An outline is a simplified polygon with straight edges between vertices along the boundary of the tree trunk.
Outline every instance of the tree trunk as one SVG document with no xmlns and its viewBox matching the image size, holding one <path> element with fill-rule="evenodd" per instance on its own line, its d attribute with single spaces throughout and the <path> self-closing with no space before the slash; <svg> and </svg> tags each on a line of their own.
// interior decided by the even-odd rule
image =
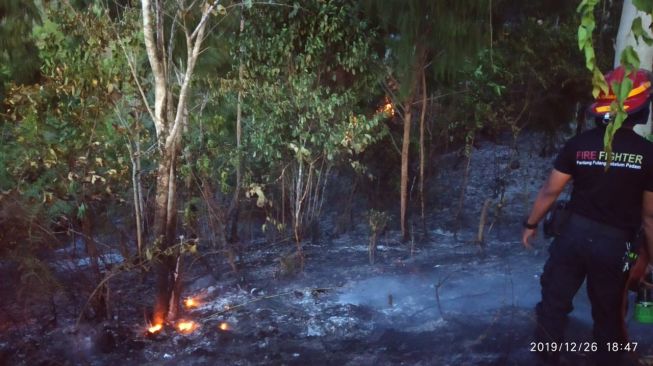
<svg viewBox="0 0 653 366">
<path fill-rule="evenodd" d="M 179 317 L 181 310 L 182 275 L 182 258 L 181 254 L 179 250 L 175 251 L 177 253 L 173 261 L 174 265 L 174 269 L 171 276 L 172 286 L 171 284 L 172 289 L 169 298 L 170 299 L 167 318 L 170 319 L 176 319 Z"/>
<path fill-rule="evenodd" d="M 409 240 L 409 235 L 407 225 L 408 186 L 408 174 L 410 139 L 412 110 L 412 95 L 404 104 L 405 108 L 404 113 L 404 123 L 401 160 L 401 184 L 400 188 L 401 202 L 401 211 L 400 215 L 402 236 L 404 240 Z"/>
<path fill-rule="evenodd" d="M 637 43 L 631 30 L 633 20 L 637 17 L 642 17 L 642 25 L 645 30 L 648 30 L 649 36 L 653 37 L 653 32 L 651 32 L 651 16 L 643 12 L 638 11 L 633 4 L 632 0 L 625 0 L 623 4 L 622 11 L 615 47 L 614 67 L 619 66 L 622 51 L 628 46 L 632 46 L 638 54 L 641 63 L 639 67 L 650 71 L 653 70 L 653 46 L 648 46 L 643 40 Z M 634 129 L 640 135 L 645 136 L 651 133 L 651 116 L 649 116 L 649 120 L 647 124 L 643 125 L 636 125 Z"/>
<path fill-rule="evenodd" d="M 141 178 L 141 159 L 140 138 L 140 134 L 137 129 L 133 144 L 131 140 L 127 142 L 127 147 L 130 155 L 130 159 L 132 167 L 132 184 L 134 204 L 134 212 L 136 224 L 137 257 L 139 262 L 143 260 L 144 227 L 143 226 L 143 204 Z"/>
<path fill-rule="evenodd" d="M 408 228 L 408 194 L 409 166 L 410 142 L 412 115 L 412 107 L 415 100 L 414 94 L 418 88 L 420 78 L 425 77 L 424 72 L 426 56 L 423 49 L 419 48 L 416 51 L 416 58 L 414 61 L 410 87 L 407 100 L 404 103 L 404 123 L 401 159 L 401 212 L 400 214 L 401 228 L 403 240 L 406 241 L 410 239 L 410 234 Z"/>
<path fill-rule="evenodd" d="M 229 210 L 230 234 L 230 242 L 234 242 L 238 241 L 237 229 L 238 225 L 239 207 L 239 197 L 242 180 L 242 155 L 241 148 L 242 126 L 242 109 L 243 91 L 244 65 L 242 61 L 242 55 L 243 47 L 241 46 L 239 51 L 241 54 L 239 58 L 239 72 L 238 76 L 239 82 L 239 87 L 237 101 L 236 128 L 236 143 L 237 151 L 236 174 L 236 182 L 231 206 Z M 240 34 L 243 34 L 245 22 L 243 14 L 241 9 L 240 30 Z"/>
<path fill-rule="evenodd" d="M 647 70 L 652 70 L 653 62 L 653 46 L 649 46 L 644 42 L 637 43 L 631 30 L 633 20 L 638 17 L 642 17 L 642 25 L 645 30 L 648 30 L 649 36 L 653 37 L 653 34 L 650 29 L 651 23 L 651 16 L 643 12 L 637 10 L 633 4 L 632 0 L 625 0 L 623 4 L 621 17 L 617 37 L 615 41 L 615 52 L 614 67 L 620 66 L 620 59 L 622 51 L 628 46 L 632 46 L 639 56 L 641 63 L 640 67 Z"/>
<path fill-rule="evenodd" d="M 174 149 L 164 152 L 158 166 L 153 227 L 155 236 L 156 247 L 159 251 L 155 259 L 156 287 L 154 310 L 154 324 L 160 324 L 164 322 L 168 314 L 171 294 L 174 286 L 173 275 L 175 267 L 175 256 L 163 253 L 174 244 L 174 237 L 176 226 L 176 186 L 174 176 L 176 159 Z"/>
<path fill-rule="evenodd" d="M 419 189 L 421 208 L 421 219 L 423 234 L 425 238 L 427 235 L 425 216 L 424 178 L 425 172 L 425 122 L 427 103 L 427 91 L 425 70 L 422 69 L 421 77 L 422 87 L 422 100 L 420 118 L 419 137 L 420 159 L 419 184 Z"/>
<path fill-rule="evenodd" d="M 185 20 L 179 24 L 185 37 L 187 53 L 184 72 L 178 73 L 178 88 L 170 83 L 170 74 L 174 68 L 171 54 L 167 56 L 165 45 L 164 0 L 141 0 L 143 34 L 145 46 L 154 81 L 154 110 L 150 109 L 156 133 L 160 157 L 157 175 L 153 229 L 155 237 L 155 269 L 157 278 L 153 320 L 157 324 L 162 324 L 166 319 L 170 304 L 177 300 L 172 297 L 175 281 L 175 261 L 177 256 L 168 250 L 174 244 L 176 228 L 176 160 L 180 150 L 181 137 L 187 126 L 188 120 L 188 101 L 190 97 L 190 88 L 195 65 L 200 53 L 206 27 L 213 11 L 220 2 L 202 3 L 201 16 L 195 28 L 191 30 Z M 187 8 L 180 2 L 177 11 L 184 16 L 192 13 L 190 10 L 194 5 Z M 177 33 L 171 30 L 169 43 L 172 45 Z M 175 291 L 175 296 L 179 296 L 179 291 Z M 173 98 L 173 94 L 176 98 L 176 104 Z"/>
</svg>

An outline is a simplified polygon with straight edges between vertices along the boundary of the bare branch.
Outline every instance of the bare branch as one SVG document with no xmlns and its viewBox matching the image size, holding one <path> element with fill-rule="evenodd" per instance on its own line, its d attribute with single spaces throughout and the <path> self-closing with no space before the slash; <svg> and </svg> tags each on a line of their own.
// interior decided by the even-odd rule
<svg viewBox="0 0 653 366">
<path fill-rule="evenodd" d="M 163 0 L 154 0 L 155 4 L 156 26 L 154 30 L 156 34 L 156 49 L 157 55 L 164 66 L 166 68 L 165 53 L 165 45 L 164 26 L 165 22 L 164 17 L 164 5 Z"/>
<path fill-rule="evenodd" d="M 190 37 L 191 40 L 196 39 L 199 34 L 199 39 L 201 40 L 204 32 L 205 26 L 213 10 L 219 5 L 219 1 L 216 0 L 215 2 L 211 4 L 204 10 L 200 21 Z"/>
<path fill-rule="evenodd" d="M 176 31 L 176 28 L 179 24 L 178 20 L 179 12 L 180 11 L 177 11 L 174 17 L 172 22 L 169 36 L 168 49 L 168 60 L 172 60 L 173 53 L 174 47 L 174 39 Z"/>
<path fill-rule="evenodd" d="M 132 59 L 128 53 L 121 38 L 116 31 L 116 35 L 119 44 L 125 55 L 129 67 L 138 89 L 144 104 L 150 116 L 153 121 L 155 120 L 155 116 L 150 106 L 141 84 Z"/>
<path fill-rule="evenodd" d="M 204 39 L 204 32 L 206 28 L 206 19 L 217 2 L 206 8 L 204 12 L 200 23 L 193 34 L 197 36 L 193 41 L 193 35 L 186 36 L 188 54 L 187 59 L 186 71 L 181 85 L 174 124 L 166 142 L 166 145 L 171 145 L 177 140 L 184 122 L 184 115 L 188 98 L 188 94 L 195 65 L 201 49 L 202 42 Z"/>
<path fill-rule="evenodd" d="M 191 9 L 196 5 L 198 0 L 193 0 L 193 1 L 187 8 L 187 9 Z"/>
</svg>

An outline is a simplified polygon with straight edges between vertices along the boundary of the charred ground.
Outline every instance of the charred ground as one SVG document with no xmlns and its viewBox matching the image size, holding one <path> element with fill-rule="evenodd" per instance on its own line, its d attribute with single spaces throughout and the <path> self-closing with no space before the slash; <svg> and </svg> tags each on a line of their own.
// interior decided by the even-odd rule
<svg viewBox="0 0 653 366">
<path fill-rule="evenodd" d="M 126 365 L 445 365 L 530 365 L 533 361 L 530 346 L 534 321 L 532 308 L 539 299 L 539 275 L 546 256 L 547 242 L 540 237 L 535 251 L 525 251 L 519 242 L 521 220 L 547 172 L 552 158 L 538 155 L 544 138 L 536 133 L 521 136 L 514 150 L 511 143 L 480 142 L 471 155 L 468 182 L 460 205 L 465 165 L 457 153 L 447 154 L 433 164 L 438 174 L 431 180 L 429 196 L 438 198 L 429 204 L 424 232 L 417 214 L 413 214 L 413 241 L 402 243 L 399 231 L 391 225 L 379 236 L 374 265 L 369 263 L 368 250 L 370 229 L 363 209 L 353 209 L 351 229 L 342 234 L 337 224 L 342 210 L 331 206 L 319 226 L 319 235 L 304 243 L 305 266 L 302 272 L 293 256 L 294 243 L 257 235 L 243 242 L 236 259 L 239 270 L 235 273 L 223 255 L 206 255 L 189 259 L 193 263 L 186 275 L 184 295 L 197 300 L 197 306 L 185 308 L 183 318 L 195 322 L 195 330 L 184 335 L 170 324 L 154 335 L 146 331 L 147 310 L 151 297 L 151 284 L 136 271 L 125 272 L 111 279 L 111 320 L 97 323 L 77 318 L 86 299 L 74 299 L 64 292 L 53 297 L 53 304 L 9 301 L 18 289 L 17 269 L 3 264 L 2 295 L 0 365 L 105 365 L 119 363 Z M 569 341 L 589 341 L 592 323 L 586 297 L 582 292 L 577 298 L 569 332 Z M 85 277 L 70 268 L 79 269 L 79 263 L 71 264 L 70 246 L 51 259 L 49 269 L 61 280 L 73 282 Z M 633 340 L 639 342 L 638 355 L 653 354 L 653 342 L 644 335 L 647 329 L 629 320 Z M 571 364 L 584 365 L 587 354 L 573 353 L 566 356 Z M 120 265 L 120 256 L 106 259 L 107 271 Z M 40 307 L 44 316 L 35 319 L 29 307 Z M 345 183 L 335 181 L 331 187 L 344 190 Z"/>
</svg>

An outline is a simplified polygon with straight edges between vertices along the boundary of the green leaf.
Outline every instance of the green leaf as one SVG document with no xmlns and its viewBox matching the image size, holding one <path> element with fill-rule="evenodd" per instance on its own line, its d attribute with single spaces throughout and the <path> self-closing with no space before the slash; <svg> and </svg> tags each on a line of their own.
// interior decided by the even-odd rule
<svg viewBox="0 0 653 366">
<path fill-rule="evenodd" d="M 593 89 L 592 93 L 594 98 L 597 98 L 600 93 L 608 94 L 609 88 L 606 81 L 604 76 L 601 71 L 597 68 L 593 69 L 592 81 Z"/>
<path fill-rule="evenodd" d="M 226 9 L 223 5 L 219 4 L 215 9 L 216 13 L 223 16 L 227 14 L 227 10 Z"/>
<path fill-rule="evenodd" d="M 633 0 L 632 2 L 635 7 L 639 10 L 649 14 L 653 13 L 653 2 L 650 0 Z"/>
<path fill-rule="evenodd" d="M 85 217 L 87 209 L 84 203 L 81 203 L 78 208 L 77 217 L 78 219 L 82 219 Z"/>
<path fill-rule="evenodd" d="M 623 123 L 627 117 L 627 115 L 625 112 L 619 111 L 621 112 L 618 112 L 614 122 L 614 132 L 616 133 L 617 130 L 622 127 Z"/>
<path fill-rule="evenodd" d="M 581 51 L 585 46 L 586 48 L 588 37 L 588 33 L 586 28 L 582 26 L 579 26 L 578 31 L 578 46 Z"/>
<path fill-rule="evenodd" d="M 653 39 L 650 35 L 650 31 L 645 30 L 643 26 L 641 17 L 637 17 L 633 21 L 631 29 L 635 38 L 636 42 L 639 43 L 640 38 L 649 46 L 653 46 Z"/>
<path fill-rule="evenodd" d="M 593 48 L 594 47 L 585 47 L 584 52 L 586 61 L 586 65 L 587 69 L 592 70 L 593 70 L 596 64 L 595 63 L 595 52 Z"/>
<path fill-rule="evenodd" d="M 583 0 L 579 5 L 577 8 L 577 12 L 580 13 L 591 12 L 598 3 L 598 0 Z"/>
<path fill-rule="evenodd" d="M 628 46 L 622 51 L 620 63 L 628 70 L 635 70 L 639 68 L 640 64 L 639 56 L 632 46 Z"/>
<path fill-rule="evenodd" d="M 589 33 L 592 33 L 595 27 L 595 22 L 594 17 L 592 13 L 587 13 L 585 14 L 584 14 L 581 20 L 581 25 L 586 28 Z"/>
<path fill-rule="evenodd" d="M 620 83 L 616 82 L 612 83 L 612 88 L 619 102 L 619 110 L 623 110 L 623 103 L 626 99 L 632 88 L 633 83 L 630 78 L 626 78 Z"/>
</svg>

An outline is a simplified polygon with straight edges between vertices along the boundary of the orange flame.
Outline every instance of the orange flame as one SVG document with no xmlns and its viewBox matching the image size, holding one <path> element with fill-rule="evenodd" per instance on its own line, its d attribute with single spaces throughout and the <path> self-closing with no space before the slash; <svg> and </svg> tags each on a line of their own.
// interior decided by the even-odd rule
<svg viewBox="0 0 653 366">
<path fill-rule="evenodd" d="M 193 298 L 189 298 L 191 297 L 184 299 L 184 305 L 188 308 L 195 308 L 199 305 L 198 301 Z"/>
<path fill-rule="evenodd" d="M 148 332 L 152 334 L 156 333 L 162 329 L 162 324 L 158 324 L 151 326 L 148 328 Z"/>
<path fill-rule="evenodd" d="M 228 323 L 224 322 L 223 322 L 219 324 L 219 329 L 224 330 L 222 331 L 227 331 L 231 329 Z"/>
<path fill-rule="evenodd" d="M 198 325 L 195 322 L 191 321 L 181 321 L 177 323 L 177 328 L 179 332 L 189 334 L 187 333 L 192 333 L 193 331 L 197 329 Z"/>
<path fill-rule="evenodd" d="M 383 113 L 387 116 L 392 118 L 395 114 L 395 112 L 394 107 L 392 101 L 387 97 L 384 98 L 384 104 L 376 111 L 379 113 Z"/>
</svg>

